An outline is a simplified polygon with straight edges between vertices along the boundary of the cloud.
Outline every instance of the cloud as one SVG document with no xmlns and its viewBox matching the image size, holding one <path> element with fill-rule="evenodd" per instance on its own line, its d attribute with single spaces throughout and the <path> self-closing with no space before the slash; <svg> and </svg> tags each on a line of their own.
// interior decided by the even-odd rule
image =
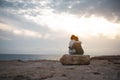
<svg viewBox="0 0 120 80">
<path fill-rule="evenodd" d="M 0 40 L 13 40 L 9 38 L 4 36 L 0 36 Z"/>
<path fill-rule="evenodd" d="M 19 1 L 13 0 L 15 1 L 7 0 L 1 0 L 0 5 L 0 7 L 6 8 L 9 12 L 9 10 L 15 12 L 15 14 L 18 14 L 34 16 L 43 14 L 43 12 L 46 14 L 48 12 L 41 11 L 44 10 L 52 10 L 53 13 L 62 13 L 66 12 L 67 13 L 76 15 L 81 16 L 85 16 L 87 17 L 93 15 L 102 16 L 112 21 L 112 19 L 116 19 L 116 22 L 119 22 L 120 18 L 120 13 L 119 15 L 120 9 L 120 4 L 119 6 L 120 2 L 119 0 L 91 0 L 93 1 L 89 0 L 73 0 L 75 1 L 71 0 L 58 0 L 60 1 L 56 0 L 30 0 L 32 1 L 26 0 L 17 0 Z"/>
<path fill-rule="evenodd" d="M 59 30 L 69 33 L 71 33 L 79 35 L 82 37 L 90 36 L 92 35 L 94 36 L 98 36 L 102 35 L 109 38 L 114 38 L 112 39 L 116 38 L 117 35 L 120 35 L 119 28 L 120 30 L 120 24 L 118 23 L 111 22 L 106 19 L 107 18 L 101 17 L 97 17 L 93 15 L 89 17 L 81 16 L 83 17 L 78 17 L 78 16 L 67 13 L 59 14 L 50 13 L 49 15 L 46 14 L 41 16 L 37 16 L 35 17 L 27 15 L 26 18 L 28 18 L 32 20 L 38 24 L 42 25 L 43 26 L 48 26 L 51 30 L 56 31 L 61 31 Z"/>
<path fill-rule="evenodd" d="M 34 8 L 35 4 L 34 6 L 34 0 L 31 1 L 27 0 L 23 1 L 25 0 L 18 0 L 20 1 L 14 0 L 0 0 L 0 7 L 5 8 L 14 9 L 18 10 L 16 9 L 21 9 Z"/>
<path fill-rule="evenodd" d="M 49 28 L 45 26 L 43 26 L 39 24 L 39 25 L 28 19 L 27 19 L 21 15 L 18 15 L 11 12 L 9 12 L 5 10 L 1 10 L 0 13 L 1 11 L 0 18 L 0 24 L 2 25 L 1 28 L 2 30 L 10 32 L 14 34 L 20 35 L 26 37 L 24 36 L 29 37 L 27 36 L 32 37 L 33 37 L 36 38 L 34 37 L 39 38 L 47 38 L 45 39 L 49 38 L 51 32 Z"/>
<path fill-rule="evenodd" d="M 40 32 L 41 34 L 46 35 L 50 37 L 52 34 L 53 36 L 52 31 L 54 31 L 54 32 L 58 30 L 65 31 L 63 32 L 77 34 L 83 36 L 88 35 L 91 34 L 97 36 L 101 35 L 109 37 L 114 38 L 119 35 L 119 23 L 113 23 L 119 19 L 118 15 L 117 15 L 113 13 L 119 12 L 118 6 L 115 5 L 119 5 L 115 2 L 120 2 L 116 0 L 114 2 L 110 0 L 111 1 L 106 0 L 102 1 L 96 0 L 92 1 L 86 0 L 74 0 L 76 1 L 68 0 L 59 0 L 61 1 L 53 0 L 36 1 L 32 0 L 30 3 L 29 0 L 23 1 L 24 0 L 17 1 L 13 1 L 5 0 L 3 3 L 11 4 L 12 5 L 8 5 L 8 9 L 11 6 L 12 12 L 8 12 L 7 10 L 2 10 L 1 18 L 3 15 L 4 17 L 2 18 L 4 22 L 5 21 L 9 19 L 8 24 L 13 23 L 12 26 L 17 26 L 18 28 L 21 27 L 31 30 L 35 30 L 36 32 Z M 109 20 L 107 20 L 108 18 L 112 17 L 113 15 L 112 21 L 114 22 L 110 22 Z M 116 11 L 115 11 L 111 14 L 111 12 L 113 8 L 116 8 Z M 110 13 L 112 16 L 111 16 L 106 13 Z M 15 32 L 20 34 L 20 32 L 17 31 Z M 97 15 L 101 14 L 100 15 L 102 16 L 95 16 Z M 5 16 L 7 16 L 7 19 L 5 19 Z M 19 10 L 15 8 L 17 8 L 18 6 Z M 27 22 L 30 20 L 32 22 Z M 106 16 L 108 16 L 107 19 L 106 19 Z M 107 31 L 109 28 L 109 32 Z M 88 34 L 88 30 L 90 33 Z M 11 3 L 15 3 L 13 4 Z M 7 9 L 6 7 L 5 9 Z M 11 20 L 12 18 L 12 22 Z M 105 10 L 107 11 L 104 11 Z M 19 27 L 18 26 L 19 24 Z M 99 28 L 100 27 L 102 28 Z M 82 33 L 79 33 L 80 32 Z M 51 35 L 50 34 L 51 32 Z"/>
<path fill-rule="evenodd" d="M 69 0 L 63 1 L 65 0 L 61 0 L 59 1 L 55 0 L 52 2 L 52 6 L 51 6 L 54 10 L 55 8 L 55 12 L 62 13 L 62 12 L 66 12 L 80 16 L 81 16 L 85 15 L 86 17 L 89 16 L 93 15 L 102 16 L 108 19 L 109 20 L 111 20 L 115 18 L 116 16 L 117 18 L 116 22 L 117 20 L 119 23 L 120 17 L 120 13 L 119 15 L 120 10 L 119 6 L 120 7 L 119 3 L 120 5 L 120 1 L 118 0 L 91 0 L 93 1 L 89 0 L 77 0 L 71 1 L 73 0 Z"/>
<path fill-rule="evenodd" d="M 30 37 L 37 38 L 41 38 L 43 36 L 38 32 L 33 31 L 20 28 L 17 28 L 13 27 L 3 24 L 0 23 L 0 30 L 7 31 L 12 33 L 16 35 L 20 35 Z"/>
</svg>

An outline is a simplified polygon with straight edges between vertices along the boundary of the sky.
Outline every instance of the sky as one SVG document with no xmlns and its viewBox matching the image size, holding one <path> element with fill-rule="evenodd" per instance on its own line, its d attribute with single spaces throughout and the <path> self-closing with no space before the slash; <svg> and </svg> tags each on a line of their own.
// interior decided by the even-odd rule
<svg viewBox="0 0 120 80">
<path fill-rule="evenodd" d="M 70 40 L 70 36 L 73 34 L 78 36 L 80 41 L 82 42 L 82 46 L 84 50 L 86 55 L 88 54 L 91 55 L 120 55 L 120 5 L 120 0 L 0 0 L 0 54 L 68 54 L 68 44 Z"/>
</svg>

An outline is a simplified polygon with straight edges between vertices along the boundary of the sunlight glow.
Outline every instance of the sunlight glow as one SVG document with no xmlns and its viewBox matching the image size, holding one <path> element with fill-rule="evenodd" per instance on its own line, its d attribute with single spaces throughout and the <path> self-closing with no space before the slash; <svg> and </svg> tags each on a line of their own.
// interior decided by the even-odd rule
<svg viewBox="0 0 120 80">
<path fill-rule="evenodd" d="M 89 17 L 84 17 L 86 16 L 79 17 L 75 15 L 65 13 L 59 14 L 55 14 L 51 12 L 50 11 L 48 16 L 48 14 L 39 15 L 35 17 L 27 15 L 26 17 L 33 20 L 35 22 L 41 25 L 49 27 L 51 30 L 56 31 L 62 30 L 71 34 L 75 34 L 82 37 L 96 36 L 100 36 L 100 35 L 110 38 L 116 38 L 116 36 L 120 34 L 119 29 L 120 31 L 120 24 L 116 23 L 113 23 L 109 21 L 103 17 L 93 16 L 95 15 L 93 15 Z"/>
<path fill-rule="evenodd" d="M 103 34 L 101 35 L 105 36 L 112 38 L 115 37 L 116 34 L 120 34 L 119 33 L 118 29 L 120 28 L 120 24 L 114 23 L 112 23 L 106 20 L 105 18 L 101 17 L 92 16 L 87 18 L 83 16 L 83 17 L 78 18 L 77 16 L 71 15 L 62 14 L 60 15 L 52 16 L 49 18 L 47 19 L 50 21 L 45 21 L 45 24 L 46 22 L 48 26 L 54 30 L 60 30 L 60 29 L 68 31 L 70 33 L 76 34 L 82 36 L 87 36 L 91 35 L 95 36 L 99 36 L 99 34 Z"/>
</svg>

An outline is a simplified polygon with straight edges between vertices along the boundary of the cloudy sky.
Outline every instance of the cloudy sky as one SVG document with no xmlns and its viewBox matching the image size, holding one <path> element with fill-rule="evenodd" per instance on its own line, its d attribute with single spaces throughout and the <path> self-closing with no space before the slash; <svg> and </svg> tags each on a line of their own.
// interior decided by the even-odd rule
<svg viewBox="0 0 120 80">
<path fill-rule="evenodd" d="M 71 34 L 74 34 L 78 36 L 82 42 L 82 45 L 85 51 L 85 54 L 96 55 L 104 55 L 110 54 L 114 55 L 120 54 L 120 5 L 120 0 L 0 0 L 0 54 L 6 54 L 4 53 L 11 54 L 63 54 L 68 53 L 68 47 L 69 39 Z"/>
</svg>

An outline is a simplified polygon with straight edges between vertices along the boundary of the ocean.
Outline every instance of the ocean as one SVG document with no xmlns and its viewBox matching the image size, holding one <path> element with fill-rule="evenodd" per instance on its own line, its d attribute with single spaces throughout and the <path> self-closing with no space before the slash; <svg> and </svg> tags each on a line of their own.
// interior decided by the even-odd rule
<svg viewBox="0 0 120 80">
<path fill-rule="evenodd" d="M 43 55 L 37 54 L 0 54 L 0 60 L 59 60 L 62 55 L 52 55 L 54 54 L 48 55 L 50 54 L 46 55 L 48 54 Z"/>
<path fill-rule="evenodd" d="M 64 54 L 0 54 L 0 60 L 59 60 L 63 55 Z M 90 55 L 91 57 L 96 56 L 103 56 L 101 55 Z M 109 53 L 109 55 L 110 55 L 110 54 Z M 114 53 L 114 55 L 115 55 L 115 54 Z"/>
</svg>

